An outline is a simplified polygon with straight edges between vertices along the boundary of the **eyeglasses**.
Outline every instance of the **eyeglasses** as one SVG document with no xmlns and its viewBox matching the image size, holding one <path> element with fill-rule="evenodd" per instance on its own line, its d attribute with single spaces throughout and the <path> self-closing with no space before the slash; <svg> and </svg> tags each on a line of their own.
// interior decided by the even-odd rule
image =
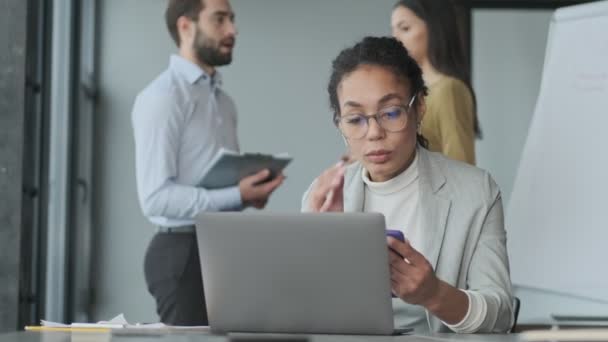
<svg viewBox="0 0 608 342">
<path fill-rule="evenodd" d="M 372 115 L 356 114 L 350 114 L 334 118 L 335 123 L 346 138 L 355 139 L 361 139 L 366 136 L 369 129 L 369 119 L 374 118 L 378 125 L 388 132 L 398 132 L 403 130 L 407 126 L 408 120 L 408 115 L 417 95 L 413 95 L 407 106 L 402 105 L 394 106 L 390 106 L 382 109 L 377 113 Z"/>
</svg>

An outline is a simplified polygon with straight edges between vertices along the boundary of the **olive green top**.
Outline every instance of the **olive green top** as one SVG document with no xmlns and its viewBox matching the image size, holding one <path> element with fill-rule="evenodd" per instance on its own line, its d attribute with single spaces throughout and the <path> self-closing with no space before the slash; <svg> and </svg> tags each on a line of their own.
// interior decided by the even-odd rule
<svg viewBox="0 0 608 342">
<path fill-rule="evenodd" d="M 473 116 L 474 112 L 474 102 L 472 94 L 466 84 L 459 80 L 448 76 L 443 76 L 436 82 L 429 86 L 429 94 L 426 98 L 426 111 L 422 120 L 421 129 L 422 134 L 429 142 L 429 149 L 443 154 L 452 159 L 463 161 L 475 165 L 475 137 Z"/>
</svg>

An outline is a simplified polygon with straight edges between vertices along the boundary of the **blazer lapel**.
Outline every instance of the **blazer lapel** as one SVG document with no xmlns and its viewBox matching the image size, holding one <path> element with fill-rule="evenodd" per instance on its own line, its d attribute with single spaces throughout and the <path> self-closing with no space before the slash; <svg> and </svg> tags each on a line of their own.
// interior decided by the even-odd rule
<svg viewBox="0 0 608 342">
<path fill-rule="evenodd" d="M 420 201 L 420 207 L 421 221 L 424 231 L 427 236 L 424 240 L 424 245 L 422 251 L 433 268 L 436 269 L 437 263 L 444 237 L 449 212 L 451 205 L 451 201 L 441 196 L 440 191 L 445 184 L 446 180 L 441 171 L 441 167 L 432 160 L 429 152 L 423 148 L 418 148 L 419 157 Z"/>
</svg>

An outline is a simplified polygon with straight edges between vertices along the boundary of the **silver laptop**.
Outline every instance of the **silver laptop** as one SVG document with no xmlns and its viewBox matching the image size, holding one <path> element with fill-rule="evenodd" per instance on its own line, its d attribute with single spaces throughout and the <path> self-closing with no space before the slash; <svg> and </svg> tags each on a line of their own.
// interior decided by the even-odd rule
<svg viewBox="0 0 608 342">
<path fill-rule="evenodd" d="M 384 217 L 379 214 L 285 214 L 253 213 L 203 213 L 197 219 L 196 228 L 207 309 L 211 330 L 216 333 L 241 332 L 268 333 L 348 334 L 390 335 L 394 332 L 388 257 Z"/>
</svg>

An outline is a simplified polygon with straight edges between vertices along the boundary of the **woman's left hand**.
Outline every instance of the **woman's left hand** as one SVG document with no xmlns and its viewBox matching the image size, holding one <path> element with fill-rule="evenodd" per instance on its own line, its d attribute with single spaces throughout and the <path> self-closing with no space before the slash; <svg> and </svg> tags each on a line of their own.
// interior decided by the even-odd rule
<svg viewBox="0 0 608 342">
<path fill-rule="evenodd" d="M 390 268 L 392 289 L 394 294 L 406 302 L 412 304 L 421 305 L 427 308 L 439 294 L 440 281 L 435 275 L 434 271 L 431 265 L 424 256 L 413 248 L 408 241 L 403 242 L 388 236 Z"/>
</svg>

